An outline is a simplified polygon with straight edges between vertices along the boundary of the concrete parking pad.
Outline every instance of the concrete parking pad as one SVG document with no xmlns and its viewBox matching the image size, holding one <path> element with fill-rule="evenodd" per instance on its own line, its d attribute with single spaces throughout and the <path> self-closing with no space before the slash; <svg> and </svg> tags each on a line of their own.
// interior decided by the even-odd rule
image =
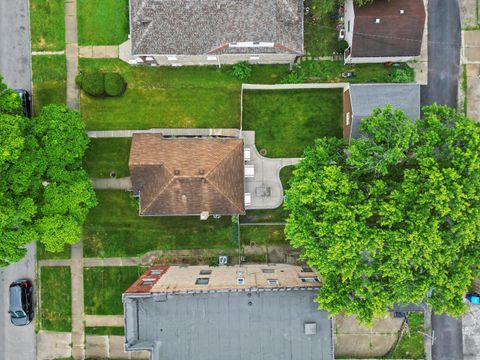
<svg viewBox="0 0 480 360">
<path fill-rule="evenodd" d="M 398 319 L 389 314 L 384 317 L 374 321 L 371 328 L 359 324 L 355 317 L 349 316 L 337 316 L 334 321 L 335 341 L 335 352 L 336 356 L 350 356 L 353 358 L 374 358 L 384 356 L 394 346 L 397 339 L 403 323 L 403 319 Z"/>
<path fill-rule="evenodd" d="M 480 360 L 480 305 L 469 305 L 469 309 L 466 314 L 462 316 L 463 338 L 463 348 L 464 360 Z"/>
<path fill-rule="evenodd" d="M 61 332 L 55 332 L 39 331 L 37 335 L 37 360 L 46 360 L 60 358 L 70 358 L 72 354 L 71 348 L 71 344 L 72 338 L 71 333 Z"/>
</svg>

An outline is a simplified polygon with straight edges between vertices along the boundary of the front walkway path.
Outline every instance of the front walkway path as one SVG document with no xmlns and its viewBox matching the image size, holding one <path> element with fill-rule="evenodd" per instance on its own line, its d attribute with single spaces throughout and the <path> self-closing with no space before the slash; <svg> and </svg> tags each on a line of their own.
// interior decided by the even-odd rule
<svg viewBox="0 0 480 360">
<path fill-rule="evenodd" d="M 124 315 L 85 315 L 85 325 L 88 327 L 107 327 L 105 326 L 114 327 L 124 327 Z"/>
<path fill-rule="evenodd" d="M 72 334 L 69 332 L 56 332 L 46 331 L 40 330 L 37 335 L 37 360 L 45 360 L 65 358 L 71 358 L 72 354 L 71 341 L 72 343 Z"/>
<path fill-rule="evenodd" d="M 82 58 L 118 58 L 119 52 L 118 45 L 107 45 L 105 46 L 79 46 L 79 56 Z"/>
<path fill-rule="evenodd" d="M 131 179 L 130 177 L 125 177 L 121 178 L 103 178 L 91 179 L 92 184 L 95 190 L 96 189 L 114 189 L 127 190 L 131 190 L 132 186 Z"/>
<path fill-rule="evenodd" d="M 71 313 L 72 319 L 72 357 L 76 360 L 85 358 L 84 342 L 85 338 L 84 329 L 84 293 L 83 270 L 83 242 L 80 241 L 72 245 L 71 250 L 71 275 L 72 297 L 72 309 Z"/>
<path fill-rule="evenodd" d="M 66 49 L 67 77 L 67 106 L 72 109 L 79 109 L 79 90 L 75 83 L 75 78 L 78 73 L 78 58 L 77 13 L 77 7 L 76 0 L 65 0 L 65 27 Z"/>
</svg>

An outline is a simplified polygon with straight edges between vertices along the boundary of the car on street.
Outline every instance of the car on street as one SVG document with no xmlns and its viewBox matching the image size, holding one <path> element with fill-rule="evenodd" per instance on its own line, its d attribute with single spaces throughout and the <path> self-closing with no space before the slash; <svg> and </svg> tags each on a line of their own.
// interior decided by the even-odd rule
<svg viewBox="0 0 480 360">
<path fill-rule="evenodd" d="M 23 326 L 29 324 L 33 319 L 34 314 L 33 305 L 33 287 L 31 282 L 26 279 L 20 279 L 10 284 L 9 291 L 9 309 L 10 319 L 12 324 L 18 326 Z"/>
<path fill-rule="evenodd" d="M 32 101 L 31 95 L 27 90 L 21 89 L 16 89 L 13 91 L 15 91 L 21 100 L 21 109 L 24 115 L 25 116 L 29 118 L 31 117 L 31 99 Z"/>
</svg>

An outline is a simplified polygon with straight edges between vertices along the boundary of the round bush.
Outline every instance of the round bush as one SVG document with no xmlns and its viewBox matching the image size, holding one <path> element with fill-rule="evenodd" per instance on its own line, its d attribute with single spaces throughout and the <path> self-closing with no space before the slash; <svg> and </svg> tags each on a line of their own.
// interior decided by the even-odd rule
<svg viewBox="0 0 480 360">
<path fill-rule="evenodd" d="M 120 74 L 116 73 L 107 73 L 104 78 L 105 90 L 106 94 L 113 97 L 122 95 L 125 89 L 125 83 L 124 79 Z"/>
<path fill-rule="evenodd" d="M 75 78 L 75 82 L 78 87 L 81 88 L 82 86 L 83 76 L 82 74 L 78 74 Z"/>
<path fill-rule="evenodd" d="M 96 97 L 103 96 L 105 92 L 104 78 L 104 74 L 100 72 L 96 71 L 97 72 L 88 73 L 83 75 L 82 84 L 82 89 L 88 94 Z"/>
</svg>

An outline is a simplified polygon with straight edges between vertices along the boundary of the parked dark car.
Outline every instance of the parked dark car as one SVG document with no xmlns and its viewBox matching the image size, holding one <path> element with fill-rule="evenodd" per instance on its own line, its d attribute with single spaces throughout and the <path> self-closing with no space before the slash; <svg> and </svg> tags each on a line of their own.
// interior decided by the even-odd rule
<svg viewBox="0 0 480 360">
<path fill-rule="evenodd" d="M 23 113 L 26 117 L 31 117 L 31 97 L 30 93 L 26 90 L 22 89 L 15 89 L 14 91 L 17 93 L 20 98 L 22 102 L 21 109 Z"/>
<path fill-rule="evenodd" d="M 9 312 L 11 319 L 12 324 L 18 326 L 23 326 L 29 324 L 33 319 L 34 314 L 33 305 L 33 288 L 32 284 L 29 280 L 25 279 L 21 279 L 12 283 L 9 288 Z"/>
</svg>

